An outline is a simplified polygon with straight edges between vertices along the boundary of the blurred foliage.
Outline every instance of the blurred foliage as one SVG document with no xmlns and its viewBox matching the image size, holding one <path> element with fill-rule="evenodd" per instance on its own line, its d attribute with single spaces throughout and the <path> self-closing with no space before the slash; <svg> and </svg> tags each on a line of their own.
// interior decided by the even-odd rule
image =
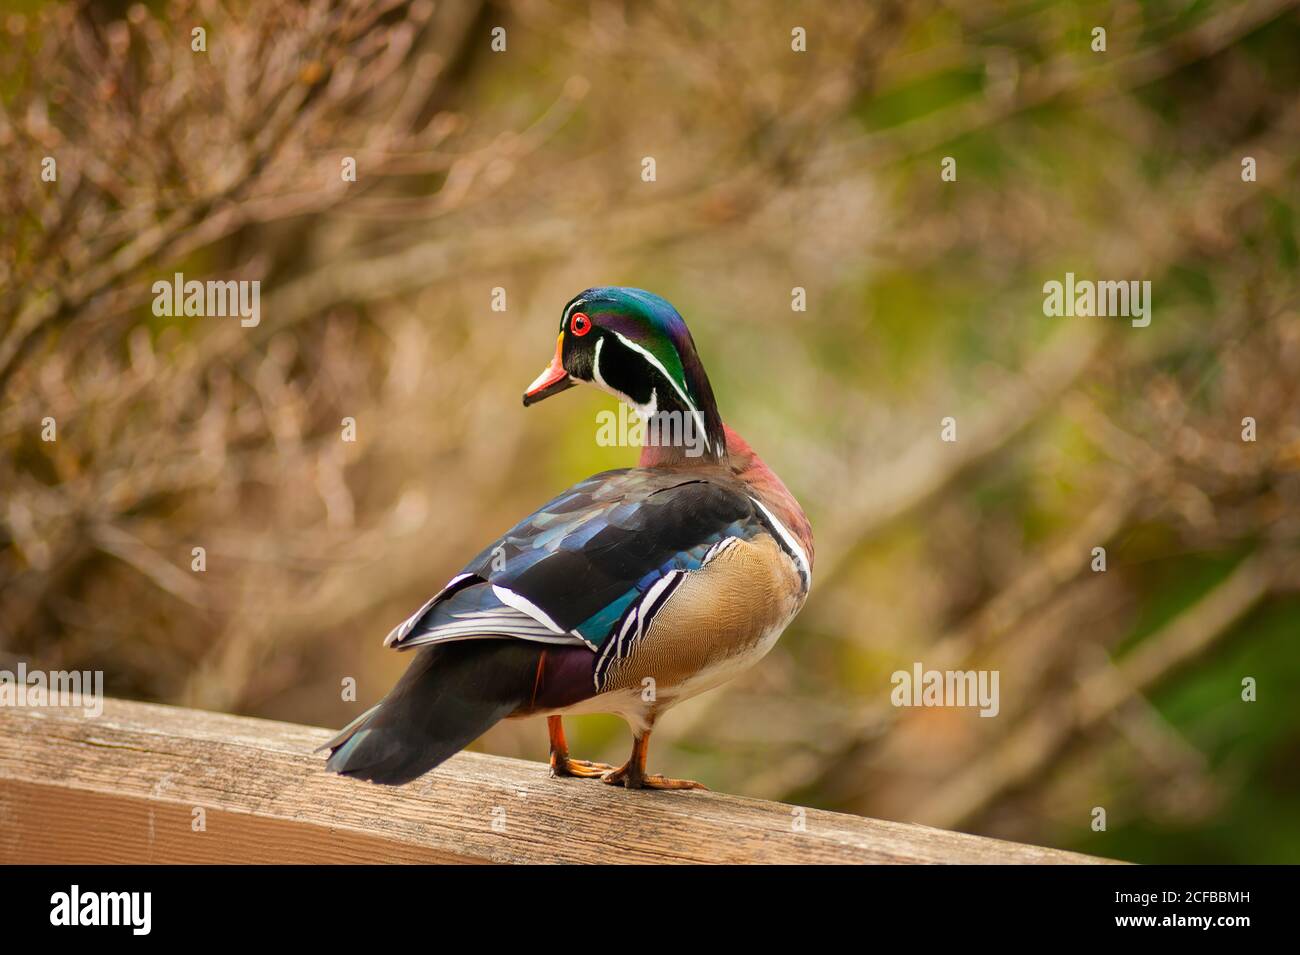
<svg viewBox="0 0 1300 955">
<path fill-rule="evenodd" d="M 337 726 L 382 695 L 407 662 L 378 641 L 494 535 L 571 481 L 635 461 L 635 451 L 595 445 L 595 414 L 611 402 L 587 389 L 524 412 L 519 392 L 548 358 L 558 311 L 574 292 L 596 283 L 641 285 L 670 298 L 689 320 L 724 411 L 805 503 L 819 540 L 812 599 L 770 658 L 730 686 L 677 708 L 656 734 L 656 767 L 730 791 L 958 828 L 1140 861 L 1300 861 L 1300 564 L 1300 326 L 1297 307 L 1300 19 L 1294 2 L 676 4 L 604 2 L 46 3 L 10 0 L 0 22 L 0 656 L 55 668 L 103 668 L 110 693 Z M 1002 713 L 891 707 L 890 674 L 913 665 L 999 670 Z M 174 274 L 262 281 L 262 323 L 153 316 L 150 285 Z M 1077 277 L 1153 282 L 1153 323 L 1043 316 L 1043 283 Z M 613 718 L 589 717 L 569 732 L 578 755 L 621 762 L 628 734 Z M 540 724 L 498 726 L 480 747 L 542 759 Z M 207 548 L 208 572 L 190 573 L 192 547 Z M 959 421 L 955 445 L 937 440 L 947 415 Z M 791 312 L 792 287 L 807 288 L 809 311 Z M 192 26 L 206 26 L 207 52 L 190 51 Z M 42 157 L 58 159 L 58 182 L 40 180 Z M 345 676 L 358 678 L 359 701 L 339 699 Z M 1241 702 L 1242 678 L 1258 680 L 1258 702 Z M 657 182 L 641 181 L 641 157 L 656 157 Z M 790 50 L 792 27 L 807 29 L 807 53 Z M 342 157 L 357 158 L 358 181 L 341 181 Z M 491 52 L 492 27 L 507 28 L 507 51 Z M 1107 547 L 1107 572 L 1089 570 L 1095 546 Z M 342 418 L 357 419 L 358 441 L 340 441 Z M 490 310 L 492 288 L 507 289 L 507 312 Z M 1242 157 L 1255 157 L 1259 181 L 1242 181 Z M 1258 441 L 1240 440 L 1244 416 L 1258 421 Z M 1095 806 L 1107 808 L 1107 832 L 1090 830 Z M 943 157 L 957 160 L 957 181 L 940 180 Z M 40 440 L 45 417 L 58 421 L 58 441 Z M 1095 26 L 1107 29 L 1106 52 L 1090 49 Z"/>
</svg>

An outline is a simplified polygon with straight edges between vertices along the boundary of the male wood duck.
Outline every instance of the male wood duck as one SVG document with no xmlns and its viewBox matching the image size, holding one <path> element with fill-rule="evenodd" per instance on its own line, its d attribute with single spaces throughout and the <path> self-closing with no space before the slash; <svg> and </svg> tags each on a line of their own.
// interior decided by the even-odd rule
<svg viewBox="0 0 1300 955">
<path fill-rule="evenodd" d="M 642 289 L 590 288 L 569 301 L 563 312 L 554 358 L 523 395 L 526 407 L 582 382 L 594 384 L 665 427 L 646 429 L 660 440 L 643 446 L 638 467 L 598 473 L 563 492 L 489 545 L 384 641 L 390 648 L 419 650 L 411 666 L 385 699 L 349 725 L 330 744 L 329 770 L 389 785 L 407 783 L 449 758 L 503 718 L 547 715 L 552 775 L 599 779 L 630 788 L 703 789 L 697 782 L 646 774 L 647 740 L 660 715 L 677 703 L 718 685 L 764 657 L 801 607 L 812 583 L 813 543 L 810 525 L 794 497 L 744 440 L 722 423 L 709 381 L 684 320 L 669 302 Z M 629 723 L 635 740 L 629 761 L 618 768 L 569 756 L 561 716 L 594 712 L 618 714 Z"/>
</svg>

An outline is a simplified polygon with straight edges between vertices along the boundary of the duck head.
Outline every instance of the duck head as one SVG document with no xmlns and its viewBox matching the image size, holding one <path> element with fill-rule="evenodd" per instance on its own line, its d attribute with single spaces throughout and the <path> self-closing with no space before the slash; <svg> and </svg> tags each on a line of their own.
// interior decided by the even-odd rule
<svg viewBox="0 0 1300 955">
<path fill-rule="evenodd" d="M 726 454 L 726 438 L 710 384 L 684 319 L 668 301 L 645 290 L 623 287 L 590 288 L 573 298 L 563 310 L 555 354 L 549 366 L 529 385 L 522 399 L 525 407 L 583 382 L 593 384 L 628 404 L 645 419 L 658 419 L 664 426 L 657 429 L 658 436 L 676 435 L 683 448 L 700 448 L 706 460 L 722 460 Z"/>
</svg>

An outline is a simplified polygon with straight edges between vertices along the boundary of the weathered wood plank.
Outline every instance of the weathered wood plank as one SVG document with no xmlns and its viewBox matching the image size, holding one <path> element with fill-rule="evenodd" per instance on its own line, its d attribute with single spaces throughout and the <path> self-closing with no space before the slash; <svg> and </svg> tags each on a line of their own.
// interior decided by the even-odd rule
<svg viewBox="0 0 1300 955">
<path fill-rule="evenodd" d="M 311 752 L 331 735 L 329 730 L 155 705 L 107 699 L 102 716 L 89 720 L 77 709 L 0 708 L 0 863 L 263 862 L 326 863 L 360 862 L 891 863 L 1086 863 L 1101 859 L 922 827 L 704 792 L 628 792 L 588 780 L 550 779 L 545 765 L 466 752 L 411 785 L 394 789 L 337 777 L 323 771 L 323 758 Z M 202 810 L 204 830 L 195 831 L 196 810 Z M 794 825 L 802 812 L 804 830 Z"/>
</svg>

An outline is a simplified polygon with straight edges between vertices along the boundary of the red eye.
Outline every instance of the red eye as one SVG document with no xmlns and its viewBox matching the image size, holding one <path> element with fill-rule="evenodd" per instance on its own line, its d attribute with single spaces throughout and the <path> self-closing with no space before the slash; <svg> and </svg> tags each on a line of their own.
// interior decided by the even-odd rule
<svg viewBox="0 0 1300 955">
<path fill-rule="evenodd" d="M 592 329 L 592 323 L 588 315 L 580 312 L 575 312 L 571 318 L 570 327 L 573 334 L 578 337 L 586 335 Z"/>
</svg>

